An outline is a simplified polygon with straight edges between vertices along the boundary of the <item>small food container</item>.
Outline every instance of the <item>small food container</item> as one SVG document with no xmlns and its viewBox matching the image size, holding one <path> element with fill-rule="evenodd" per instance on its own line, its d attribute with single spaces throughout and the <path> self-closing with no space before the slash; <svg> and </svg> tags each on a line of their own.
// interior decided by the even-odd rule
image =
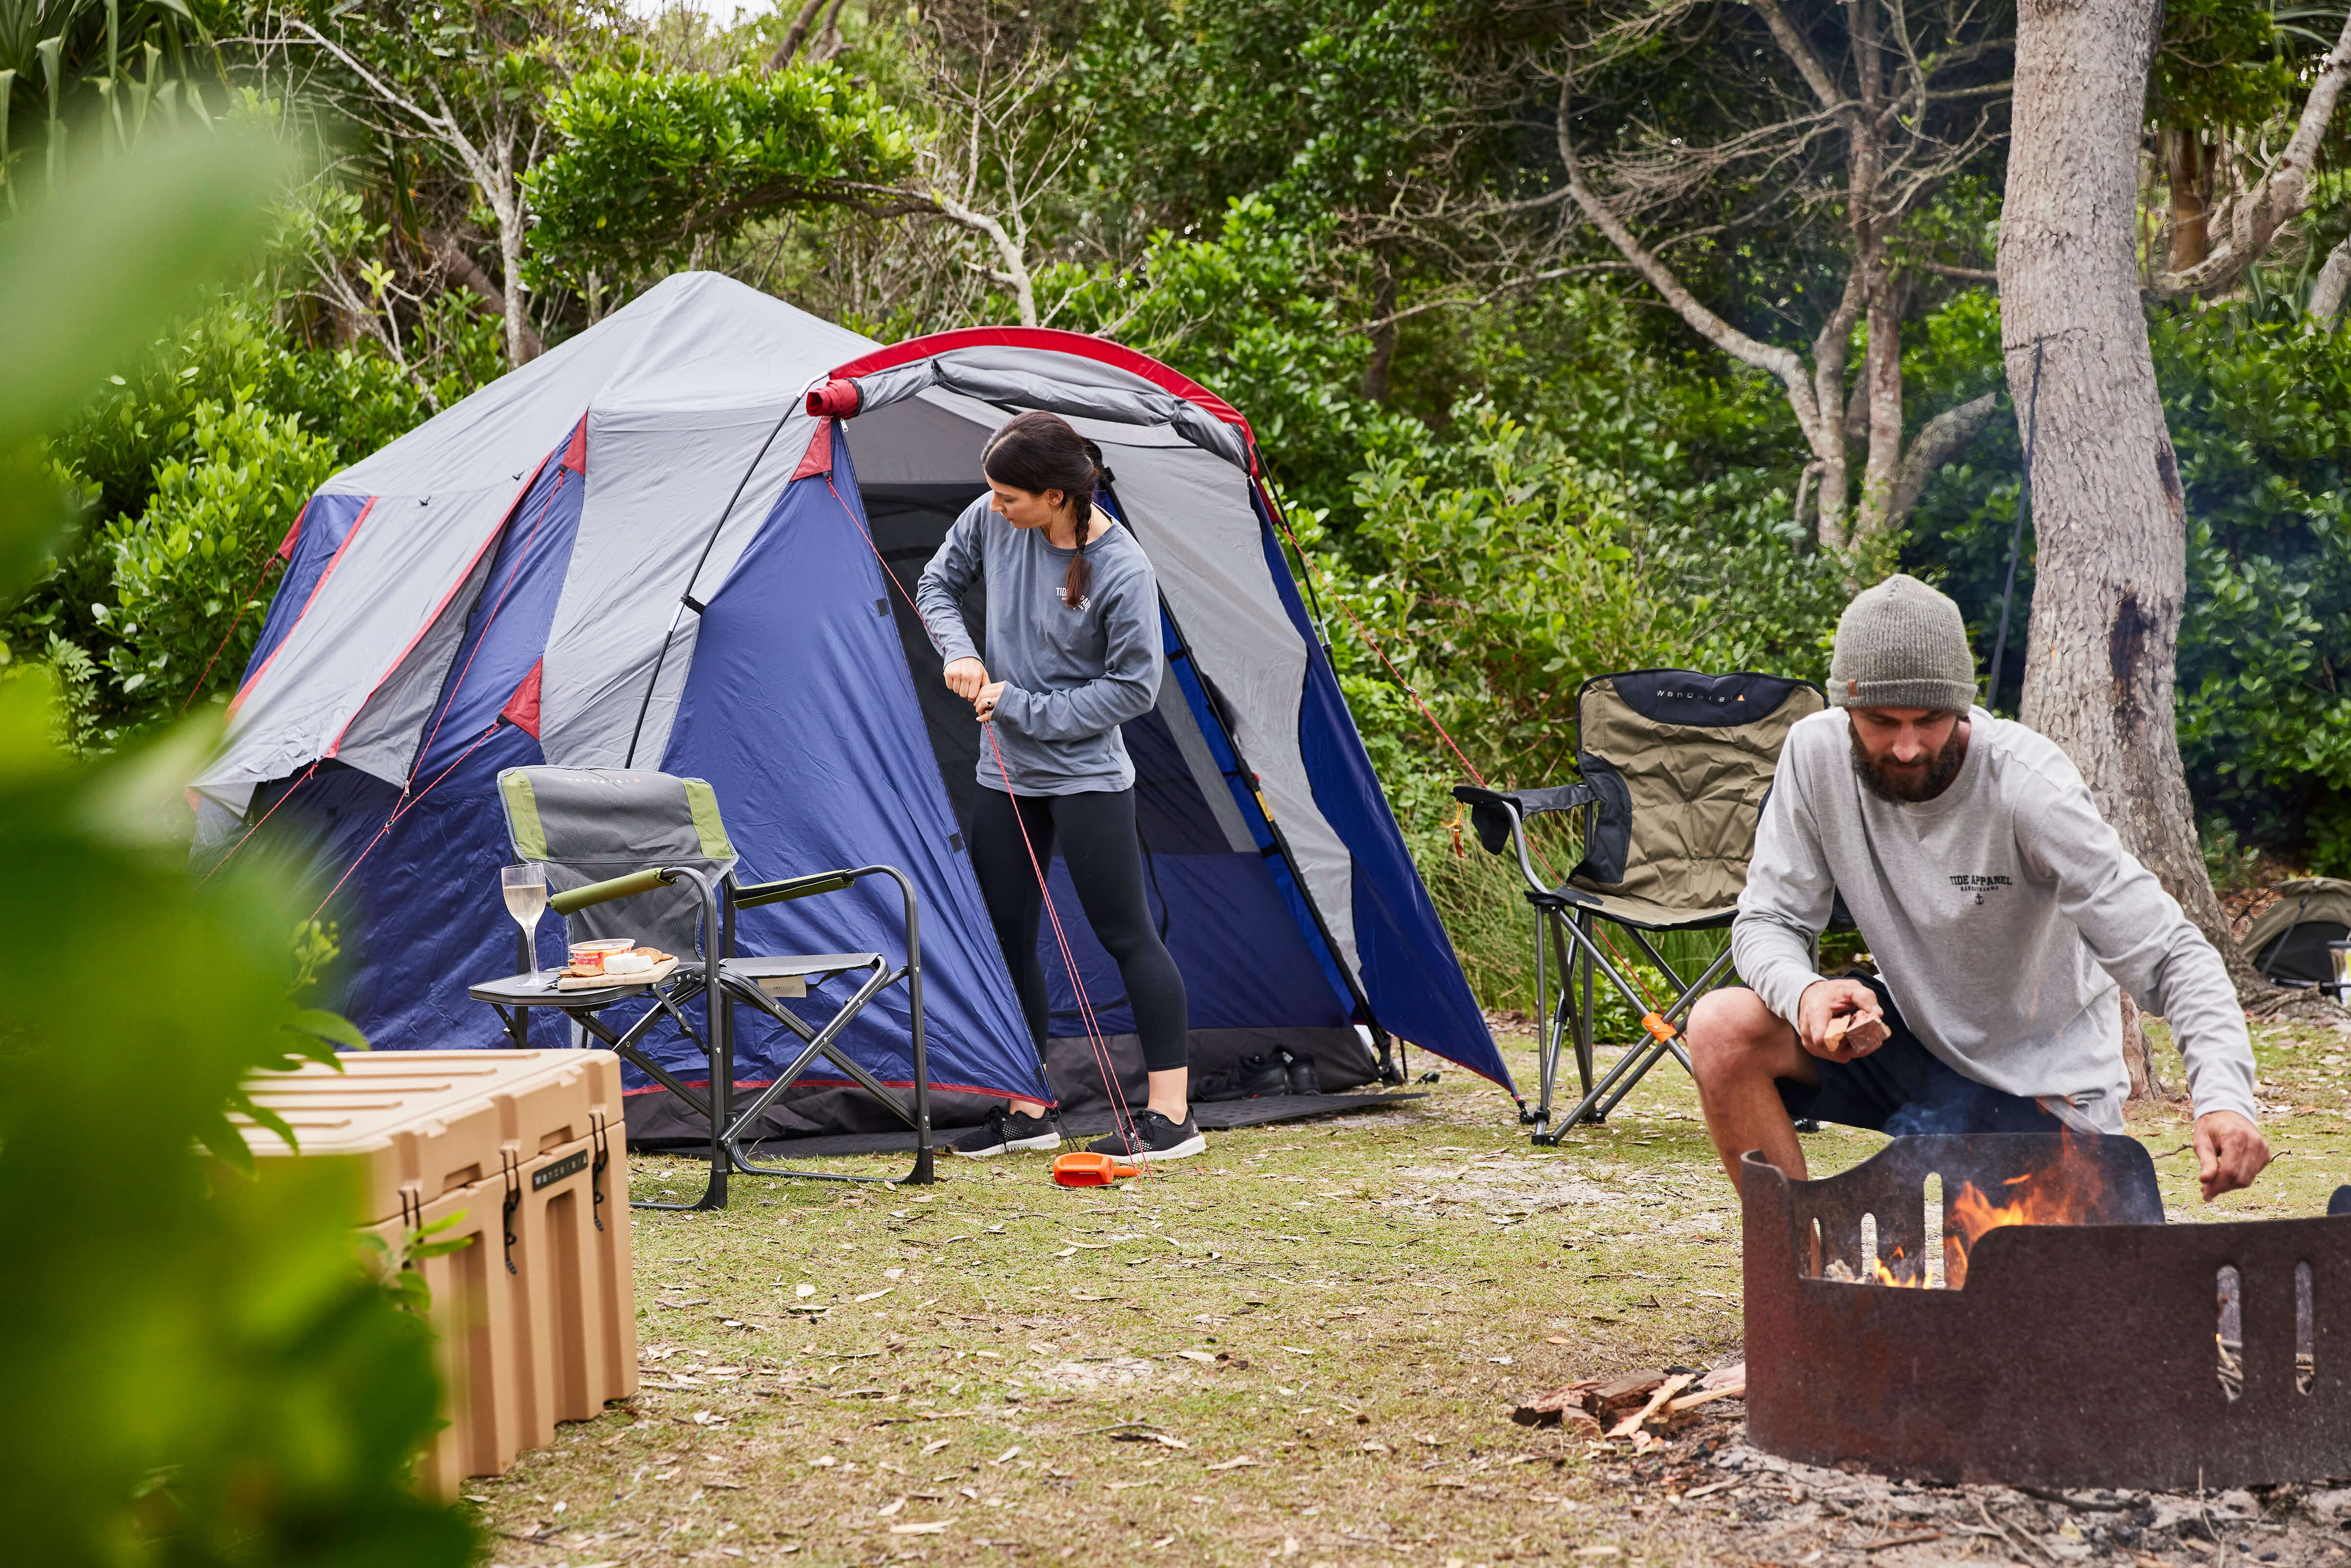
<svg viewBox="0 0 2351 1568">
<path fill-rule="evenodd" d="M 593 940 L 571 944 L 569 950 L 570 967 L 578 973 L 587 975 L 602 974 L 607 957 L 613 954 L 632 951 L 636 945 L 633 938 L 622 937 Z"/>
</svg>

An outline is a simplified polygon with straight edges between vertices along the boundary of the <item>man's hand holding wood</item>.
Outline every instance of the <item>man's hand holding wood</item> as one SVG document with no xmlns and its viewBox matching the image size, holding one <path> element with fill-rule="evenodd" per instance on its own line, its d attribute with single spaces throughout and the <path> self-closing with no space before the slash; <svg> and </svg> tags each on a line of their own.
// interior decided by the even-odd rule
<svg viewBox="0 0 2351 1568">
<path fill-rule="evenodd" d="M 1799 1007 L 1799 1037 L 1805 1050 L 1816 1058 L 1841 1062 L 1856 1060 L 1876 1051 L 1889 1036 L 1876 996 L 1867 986 L 1849 978 L 1820 980 L 1803 991 Z"/>
</svg>

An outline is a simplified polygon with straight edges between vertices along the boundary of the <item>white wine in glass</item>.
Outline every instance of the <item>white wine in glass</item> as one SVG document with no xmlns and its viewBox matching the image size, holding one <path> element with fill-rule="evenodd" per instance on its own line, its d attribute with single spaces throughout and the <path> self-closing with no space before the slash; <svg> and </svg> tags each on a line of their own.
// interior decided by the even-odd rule
<svg viewBox="0 0 2351 1568">
<path fill-rule="evenodd" d="M 501 869 L 502 892 L 507 910 L 519 925 L 529 957 L 528 972 L 535 978 L 539 973 L 537 962 L 535 935 L 537 925 L 548 904 L 544 866 L 535 863 L 507 865 Z"/>
</svg>

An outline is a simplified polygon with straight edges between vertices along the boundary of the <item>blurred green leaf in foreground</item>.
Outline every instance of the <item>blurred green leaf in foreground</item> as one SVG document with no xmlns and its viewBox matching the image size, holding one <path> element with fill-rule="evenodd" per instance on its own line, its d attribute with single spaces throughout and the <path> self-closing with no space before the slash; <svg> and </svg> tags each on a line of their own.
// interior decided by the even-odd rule
<svg viewBox="0 0 2351 1568">
<path fill-rule="evenodd" d="M 227 1117 L 246 1073 L 350 1037 L 296 1000 L 297 941 L 318 946 L 277 886 L 235 865 L 196 886 L 169 813 L 208 736 L 183 729 L 92 763 L 63 750 L 48 672 L 0 672 L 0 936 L 12 990 L 0 1016 L 0 1555 L 45 1568 L 155 1564 L 465 1563 L 474 1545 L 465 1521 L 408 1490 L 409 1461 L 434 1431 L 438 1392 L 426 1326 L 361 1266 L 350 1228 L 360 1217 L 349 1171 L 295 1161 L 256 1181 Z M 76 169 L 47 206 L 0 225 L 0 311 L 11 349 L 0 361 L 0 601 L 20 594 L 69 514 L 37 461 L 37 443 L 169 321 L 238 266 L 283 183 L 285 163 L 269 144 L 204 133 Z"/>
</svg>

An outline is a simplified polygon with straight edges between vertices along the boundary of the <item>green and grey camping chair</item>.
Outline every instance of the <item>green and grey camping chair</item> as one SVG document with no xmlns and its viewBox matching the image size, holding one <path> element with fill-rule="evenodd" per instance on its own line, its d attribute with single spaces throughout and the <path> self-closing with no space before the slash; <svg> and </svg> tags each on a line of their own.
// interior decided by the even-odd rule
<svg viewBox="0 0 2351 1568">
<path fill-rule="evenodd" d="M 890 1108 L 916 1135 L 915 1164 L 904 1181 L 934 1180 L 916 894 L 910 880 L 895 867 L 875 864 L 747 885 L 737 881 L 737 859 L 709 783 L 652 771 L 535 767 L 506 769 L 497 776 L 512 847 L 518 859 L 545 866 L 551 908 L 567 917 L 570 941 L 627 936 L 680 957 L 664 980 L 563 992 L 549 978 L 527 973 L 470 988 L 471 997 L 496 1008 L 517 1044 L 525 1043 L 528 1009 L 555 1008 L 674 1095 L 710 1126 L 709 1186 L 693 1204 L 638 1207 L 705 1208 L 725 1207 L 729 1172 L 826 1180 L 877 1179 L 787 1169 L 756 1161 L 741 1146 L 744 1133 L 821 1057 Z M 872 875 L 895 881 L 904 904 L 904 963 L 875 952 L 746 957 L 734 953 L 736 915 L 745 908 L 844 891 Z M 903 981 L 908 988 L 914 1083 L 909 1105 L 852 1058 L 839 1041 L 842 1031 L 881 992 Z M 733 1023 L 737 1004 L 751 1007 L 778 1021 L 802 1042 L 794 1059 L 743 1109 L 733 1106 Z M 646 1037 L 664 1020 L 674 1024 L 709 1061 L 707 1093 L 700 1093 L 642 1049 Z M 774 993 L 800 994 L 838 976 L 862 976 L 826 1021 L 814 1025 L 784 1006 Z M 641 1015 L 616 1030 L 602 1015 L 617 1006 L 649 1003 Z M 699 1031 L 683 1009 L 698 992 L 705 1005 Z"/>
<path fill-rule="evenodd" d="M 1602 1122 L 1667 1054 L 1689 1067 L 1678 1029 L 1688 1009 L 1730 967 L 1728 946 L 1688 981 L 1660 953 L 1653 938 L 1661 934 L 1728 926 L 1745 881 L 1760 814 L 1790 727 L 1826 706 L 1819 688 L 1802 681 L 1750 673 L 1713 675 L 1677 670 L 1651 670 L 1595 676 L 1577 695 L 1579 783 L 1520 792 L 1457 787 L 1482 845 L 1491 853 L 1513 853 L 1534 910 L 1539 1087 L 1536 1107 L 1520 1111 L 1537 1144 L 1552 1144 L 1580 1121 Z M 1647 1035 L 1594 1082 L 1594 971 L 1613 984 L 1641 1019 Z M 1581 812 L 1582 859 L 1562 881 L 1540 873 L 1529 849 L 1526 823 L 1551 812 Z M 1610 952 L 1602 922 L 1620 927 L 1667 980 L 1672 995 L 1652 1001 Z M 1581 1102 L 1553 1127 L 1553 1100 L 1563 1057 L 1572 1051 L 1582 1088 Z M 1557 1003 L 1550 1001 L 1550 973 L 1557 968 Z"/>
</svg>

